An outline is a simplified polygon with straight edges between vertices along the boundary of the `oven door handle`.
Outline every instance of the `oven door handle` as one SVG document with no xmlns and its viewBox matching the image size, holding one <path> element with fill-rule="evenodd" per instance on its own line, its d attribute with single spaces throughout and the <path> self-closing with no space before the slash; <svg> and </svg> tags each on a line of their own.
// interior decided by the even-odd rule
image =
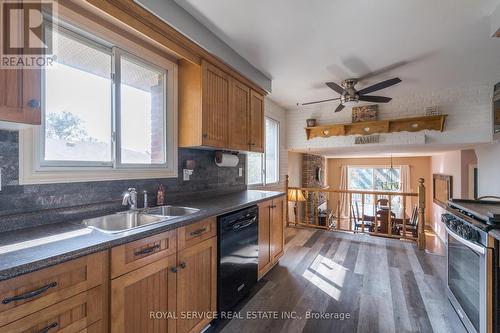
<svg viewBox="0 0 500 333">
<path fill-rule="evenodd" d="M 470 241 L 464 239 L 460 236 L 458 235 L 447 226 L 445 224 L 445 228 L 448 234 L 454 238 L 456 240 L 466 246 L 483 255 L 487 254 L 486 253 L 486 247 L 482 246 Z"/>
</svg>

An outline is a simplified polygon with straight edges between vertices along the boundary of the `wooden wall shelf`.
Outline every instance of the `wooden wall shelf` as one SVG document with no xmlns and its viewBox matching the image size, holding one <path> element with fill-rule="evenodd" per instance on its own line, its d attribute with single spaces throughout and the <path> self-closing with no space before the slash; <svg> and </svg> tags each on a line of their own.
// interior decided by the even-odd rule
<svg viewBox="0 0 500 333">
<path fill-rule="evenodd" d="M 305 129 L 308 141 L 316 137 L 321 137 L 325 138 L 335 136 L 364 135 L 383 133 L 402 132 L 402 131 L 415 132 L 426 130 L 430 130 L 443 131 L 445 122 L 447 115 L 440 115 L 436 116 L 427 116 L 386 120 L 361 122 L 346 124 L 334 124 L 311 127 L 306 127 Z"/>
</svg>

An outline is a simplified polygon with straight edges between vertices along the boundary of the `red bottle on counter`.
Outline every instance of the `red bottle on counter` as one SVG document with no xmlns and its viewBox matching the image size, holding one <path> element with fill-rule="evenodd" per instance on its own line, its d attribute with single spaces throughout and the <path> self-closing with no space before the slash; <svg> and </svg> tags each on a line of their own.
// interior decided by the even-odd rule
<svg viewBox="0 0 500 333">
<path fill-rule="evenodd" d="M 157 206 L 163 206 L 165 201 L 165 189 L 163 185 L 164 184 L 159 184 L 157 192 Z"/>
</svg>

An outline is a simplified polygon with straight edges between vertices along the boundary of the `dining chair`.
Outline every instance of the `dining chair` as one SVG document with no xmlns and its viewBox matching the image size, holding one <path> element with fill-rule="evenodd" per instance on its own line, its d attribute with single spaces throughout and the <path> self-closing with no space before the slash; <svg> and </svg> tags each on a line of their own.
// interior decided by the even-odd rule
<svg viewBox="0 0 500 333">
<path fill-rule="evenodd" d="M 358 202 L 354 202 L 354 208 L 351 202 L 351 207 L 353 216 L 355 216 L 354 221 L 354 229 L 357 230 L 363 226 L 363 221 L 366 229 L 367 228 L 371 233 L 373 230 L 373 225 L 372 221 L 368 221 L 365 217 L 365 216 L 360 217 Z"/>
<path fill-rule="evenodd" d="M 381 198 L 377 200 L 376 205 L 379 206 L 388 206 L 388 201 L 389 203 L 388 199 L 384 198 Z"/>
</svg>

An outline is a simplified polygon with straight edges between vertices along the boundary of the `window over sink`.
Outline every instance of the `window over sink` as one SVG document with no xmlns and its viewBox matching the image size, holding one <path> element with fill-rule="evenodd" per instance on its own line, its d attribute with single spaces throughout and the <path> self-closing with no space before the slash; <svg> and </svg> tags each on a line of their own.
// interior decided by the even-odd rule
<svg viewBox="0 0 500 333">
<path fill-rule="evenodd" d="M 279 122 L 266 116 L 265 119 L 265 153 L 248 153 L 247 158 L 247 185 L 263 185 L 277 183 L 279 182 Z"/>
<path fill-rule="evenodd" d="M 98 36 L 63 23 L 54 30 L 46 29 L 55 46 L 56 62 L 44 69 L 42 79 L 42 125 L 34 130 L 29 128 L 20 135 L 23 164 L 27 166 L 20 176 L 20 181 L 25 184 L 64 181 L 80 181 L 114 179 L 177 177 L 176 79 L 177 73 L 176 64 L 142 46 L 129 42 L 121 44 L 104 34 Z"/>
</svg>

